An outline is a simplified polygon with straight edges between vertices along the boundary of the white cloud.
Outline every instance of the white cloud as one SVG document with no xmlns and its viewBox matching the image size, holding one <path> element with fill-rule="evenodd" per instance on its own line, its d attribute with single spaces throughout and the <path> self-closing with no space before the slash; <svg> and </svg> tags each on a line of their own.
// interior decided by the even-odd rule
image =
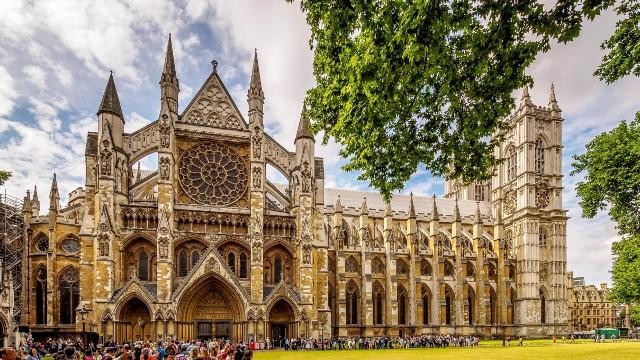
<svg viewBox="0 0 640 360">
<path fill-rule="evenodd" d="M 15 104 L 15 100 L 17 99 L 17 95 L 15 86 L 15 82 L 13 78 L 9 73 L 5 67 L 0 64 L 0 84 L 3 84 L 0 87 L 0 116 L 7 115 L 11 113 Z"/>
<path fill-rule="evenodd" d="M 41 67 L 33 65 L 28 65 L 23 68 L 23 71 L 27 78 L 32 84 L 36 86 L 37 89 L 42 90 L 46 87 L 46 81 L 47 79 L 45 71 Z"/>
</svg>

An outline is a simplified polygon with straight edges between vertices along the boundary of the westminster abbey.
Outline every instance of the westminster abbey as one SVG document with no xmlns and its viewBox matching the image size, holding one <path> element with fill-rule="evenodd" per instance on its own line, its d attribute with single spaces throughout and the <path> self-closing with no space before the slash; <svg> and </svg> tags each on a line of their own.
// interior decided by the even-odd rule
<svg viewBox="0 0 640 360">
<path fill-rule="evenodd" d="M 247 96 L 249 114 L 241 114 L 219 76 L 215 60 L 210 74 L 189 104 L 178 104 L 179 83 L 170 38 L 160 79 L 161 109 L 155 121 L 131 133 L 124 132 L 124 117 L 113 76 L 109 77 L 97 114 L 96 131 L 86 134 L 85 186 L 72 192 L 67 205 L 62 207 L 55 175 L 49 192 L 50 208 L 41 210 L 37 191 L 27 192 L 22 212 L 26 226 L 22 325 L 29 327 L 35 337 L 81 332 L 83 327 L 100 339 L 122 341 L 169 336 L 180 339 L 223 337 L 238 340 L 290 337 L 405 336 L 416 334 L 449 334 L 487 336 L 547 336 L 567 331 L 566 250 L 566 212 L 562 207 L 562 117 L 552 87 L 547 107 L 534 105 L 526 88 L 516 110 L 507 120 L 511 130 L 495 154 L 504 159 L 492 181 L 466 186 L 447 180 L 444 198 L 398 195 L 386 204 L 378 193 L 326 188 L 323 159 L 315 156 L 315 141 L 303 109 L 292 147 L 280 144 L 265 132 L 263 117 L 264 94 L 256 55 Z M 136 165 L 147 156 L 157 157 L 157 170 L 145 170 Z M 270 181 L 266 175 L 267 167 L 280 172 L 287 181 L 283 184 Z"/>
</svg>

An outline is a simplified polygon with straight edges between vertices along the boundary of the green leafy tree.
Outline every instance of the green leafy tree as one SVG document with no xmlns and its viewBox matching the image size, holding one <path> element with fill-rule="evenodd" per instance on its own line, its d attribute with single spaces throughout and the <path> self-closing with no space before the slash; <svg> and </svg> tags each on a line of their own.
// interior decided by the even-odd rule
<svg viewBox="0 0 640 360">
<path fill-rule="evenodd" d="M 572 175 L 585 173 L 585 179 L 577 184 L 577 191 L 584 217 L 592 218 L 600 211 L 607 210 L 612 220 L 616 222 L 619 232 L 626 236 L 640 236 L 640 113 L 637 113 L 634 121 L 627 123 L 623 121 L 613 130 L 598 135 L 586 145 L 586 153 L 574 156 Z"/>
<path fill-rule="evenodd" d="M 8 180 L 11 175 L 11 172 L 2 170 L 0 170 L 0 186 L 1 186 Z"/>
<path fill-rule="evenodd" d="M 550 7 L 537 0 L 506 1 L 502 0 L 430 0 L 403 1 L 397 0 L 301 0 L 301 7 L 311 28 L 311 45 L 315 52 L 313 68 L 316 84 L 307 94 L 308 111 L 315 131 L 323 131 L 325 144 L 332 137 L 342 146 L 341 155 L 349 160 L 344 169 L 361 171 L 359 179 L 367 181 L 388 199 L 393 191 L 402 187 L 419 166 L 424 166 L 434 175 L 460 179 L 465 182 L 489 178 L 498 162 L 493 153 L 494 146 L 504 138 L 504 119 L 514 108 L 513 92 L 533 82 L 524 72 L 540 52 L 547 52 L 551 41 L 566 42 L 578 37 L 584 19 L 592 19 L 612 4 L 614 0 L 560 0 Z"/>
<path fill-rule="evenodd" d="M 640 1 L 636 0 L 622 0 L 616 8 L 616 13 L 622 18 L 617 22 L 615 34 L 606 41 L 601 46 L 603 50 L 610 50 L 604 57 L 601 64 L 594 74 L 608 83 L 612 83 L 624 76 L 631 74 L 636 76 L 640 76 Z"/>
<path fill-rule="evenodd" d="M 609 297 L 611 301 L 619 303 L 632 304 L 637 304 L 640 300 L 640 282 L 638 279 L 640 272 L 640 236 L 633 236 L 614 243 L 612 247 L 612 252 L 614 256 L 614 260 L 611 271 L 613 283 Z M 632 307 L 631 316 L 634 314 L 633 308 L 638 305 Z"/>
</svg>

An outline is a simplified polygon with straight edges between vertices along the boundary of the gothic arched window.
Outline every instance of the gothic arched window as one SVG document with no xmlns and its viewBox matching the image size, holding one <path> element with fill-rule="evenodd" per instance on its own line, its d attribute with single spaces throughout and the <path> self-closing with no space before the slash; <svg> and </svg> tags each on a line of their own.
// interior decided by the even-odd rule
<svg viewBox="0 0 640 360">
<path fill-rule="evenodd" d="M 481 183 L 476 183 L 474 187 L 475 199 L 477 201 L 485 201 L 485 185 Z"/>
<path fill-rule="evenodd" d="M 535 160 L 536 172 L 539 173 L 544 173 L 545 163 L 545 154 L 544 143 L 541 137 L 536 140 L 535 147 Z"/>
<path fill-rule="evenodd" d="M 515 147 L 511 146 L 508 150 L 507 155 L 507 181 L 511 181 L 515 179 L 517 174 L 517 153 Z"/>
<path fill-rule="evenodd" d="M 447 289 L 445 297 L 445 323 L 447 324 L 451 324 L 452 322 L 452 314 L 453 298 L 451 293 Z"/>
<path fill-rule="evenodd" d="M 148 256 L 145 251 L 141 251 L 138 256 L 138 278 L 142 281 L 149 281 L 149 263 Z"/>
<path fill-rule="evenodd" d="M 423 325 L 428 325 L 430 322 L 430 314 L 431 302 L 431 298 L 430 294 L 425 285 L 423 285 L 423 298 L 422 296 L 423 304 L 422 308 L 423 310 L 422 317 L 423 321 Z"/>
<path fill-rule="evenodd" d="M 274 282 L 275 284 L 279 283 L 282 279 L 282 260 L 280 256 L 277 256 L 275 260 L 274 267 Z"/>
<path fill-rule="evenodd" d="M 79 278 L 78 271 L 73 268 L 69 268 L 63 272 L 60 278 L 59 286 L 60 296 L 60 324 L 75 324 L 75 310 L 79 303 Z"/>
<path fill-rule="evenodd" d="M 407 305 L 406 303 L 407 299 L 406 292 L 403 287 L 399 286 L 397 288 L 397 299 L 396 299 L 398 303 L 398 323 L 401 325 L 406 325 L 406 311 Z"/>
<path fill-rule="evenodd" d="M 178 256 L 178 275 L 179 277 L 183 277 L 187 275 L 188 273 L 188 258 L 187 253 L 185 249 L 181 249 Z"/>
<path fill-rule="evenodd" d="M 346 321 L 347 325 L 354 325 L 358 324 L 358 310 L 359 294 L 358 287 L 352 279 L 347 285 L 346 292 L 346 298 L 347 308 Z"/>
<path fill-rule="evenodd" d="M 546 246 L 547 244 L 547 236 L 545 231 L 541 229 L 539 233 L 539 246 Z"/>
<path fill-rule="evenodd" d="M 541 323 L 544 324 L 546 323 L 546 300 L 545 295 L 542 289 L 541 288 L 539 292 L 540 300 L 540 307 Z"/>
<path fill-rule="evenodd" d="M 195 268 L 196 265 L 200 259 L 200 255 L 199 251 L 195 250 L 191 253 L 191 269 Z"/>
<path fill-rule="evenodd" d="M 36 278 L 36 324 L 47 324 L 47 274 L 46 268 L 42 267 L 37 271 Z"/>
<path fill-rule="evenodd" d="M 231 252 L 227 255 L 227 263 L 232 273 L 235 273 L 236 267 L 236 258 L 235 253 Z"/>
<path fill-rule="evenodd" d="M 247 256 L 244 252 L 240 254 L 240 278 L 247 278 L 248 271 L 247 266 Z"/>
<path fill-rule="evenodd" d="M 384 288 L 379 284 L 381 283 L 376 282 L 373 287 L 372 297 L 373 297 L 373 313 L 374 324 L 378 325 L 382 325 L 384 316 L 383 317 L 384 311 Z"/>
</svg>

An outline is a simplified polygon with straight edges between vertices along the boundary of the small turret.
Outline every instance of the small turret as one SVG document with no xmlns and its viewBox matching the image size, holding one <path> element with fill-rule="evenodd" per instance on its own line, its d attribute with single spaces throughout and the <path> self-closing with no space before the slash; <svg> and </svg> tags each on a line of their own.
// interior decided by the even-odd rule
<svg viewBox="0 0 640 360">
<path fill-rule="evenodd" d="M 307 115 L 307 111 L 306 102 L 303 104 L 303 108 L 301 114 L 297 131 L 295 140 L 306 138 L 311 139 L 314 143 L 315 141 L 314 137 L 311 131 L 311 127 L 309 119 Z"/>
<path fill-rule="evenodd" d="M 551 85 L 549 99 L 548 106 L 552 112 L 556 113 L 560 113 L 562 111 L 561 110 L 557 102 L 555 93 L 554 84 L 552 83 Z"/>
<path fill-rule="evenodd" d="M 119 99 L 112 72 L 111 72 L 106 86 L 103 95 L 97 114 L 98 115 L 105 113 L 110 113 L 116 115 L 121 118 L 123 118 L 123 115 Z"/>
<path fill-rule="evenodd" d="M 528 86 L 525 86 L 523 90 L 523 91 L 520 104 L 521 106 L 528 105 L 533 105 L 531 98 L 530 98 Z"/>
<path fill-rule="evenodd" d="M 386 202 L 385 215 L 385 217 L 387 217 L 391 218 L 393 215 L 393 213 L 391 205 L 391 201 L 387 201 L 389 202 Z"/>
<path fill-rule="evenodd" d="M 23 204 L 22 211 L 24 213 L 30 213 L 32 210 L 31 199 L 30 192 L 31 191 L 27 190 L 26 195 L 23 200 Z"/>
<path fill-rule="evenodd" d="M 483 223 L 481 217 L 481 213 L 479 203 L 479 201 L 476 201 L 476 205 L 475 220 L 474 218 L 475 222 L 473 223 L 477 224 L 481 224 Z"/>
</svg>

